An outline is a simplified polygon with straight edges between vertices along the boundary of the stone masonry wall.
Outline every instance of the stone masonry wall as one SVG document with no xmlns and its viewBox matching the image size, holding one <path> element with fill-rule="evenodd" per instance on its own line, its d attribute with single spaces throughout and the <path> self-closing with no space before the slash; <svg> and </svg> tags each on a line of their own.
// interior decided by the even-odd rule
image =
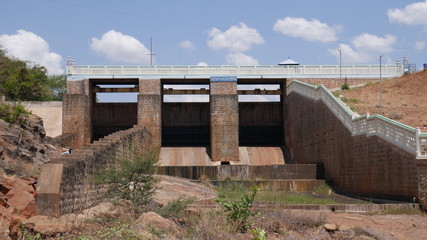
<svg viewBox="0 0 427 240">
<path fill-rule="evenodd" d="M 57 217 L 65 214 L 78 212 L 91 207 L 101 202 L 105 193 L 105 188 L 101 185 L 93 183 L 94 178 L 96 171 L 105 169 L 116 161 L 114 159 L 120 159 L 150 150 L 147 146 L 151 140 L 151 136 L 147 129 L 141 126 L 136 126 L 130 129 L 117 132 L 86 146 L 74 151 L 70 154 L 52 159 L 50 164 L 45 165 L 41 170 L 39 181 L 37 188 L 36 205 L 37 214 Z"/>
<path fill-rule="evenodd" d="M 419 194 L 418 198 L 424 210 L 427 210 L 427 159 L 418 159 L 417 161 L 418 175 L 418 188 Z"/>
<path fill-rule="evenodd" d="M 239 149 L 238 151 L 239 143 L 239 119 L 237 87 L 237 82 L 210 82 L 210 90 L 211 132 L 211 149 L 212 161 L 239 161 Z"/>
<path fill-rule="evenodd" d="M 74 148 L 79 148 L 84 146 L 89 143 L 91 139 L 90 132 L 90 119 L 89 98 L 82 94 L 64 94 L 63 104 L 62 119 L 63 119 L 62 126 L 62 134 L 74 134 L 73 142 L 70 146 Z"/>
<path fill-rule="evenodd" d="M 162 104 L 161 83 L 160 79 L 140 79 L 139 82 L 138 108 L 137 118 L 138 120 L 138 125 L 146 127 L 152 136 L 153 141 L 152 143 L 152 147 L 161 147 L 161 108 Z"/>
<path fill-rule="evenodd" d="M 366 135 L 352 136 L 350 132 L 321 101 L 316 101 L 292 92 L 287 98 L 287 144 L 296 163 L 324 163 L 325 175 L 326 179 L 332 182 L 334 187 L 339 191 L 344 193 L 362 196 L 404 200 L 411 201 L 414 197 L 418 198 L 418 174 L 417 161 L 415 155 L 407 152 L 375 136 L 367 137 Z"/>
</svg>

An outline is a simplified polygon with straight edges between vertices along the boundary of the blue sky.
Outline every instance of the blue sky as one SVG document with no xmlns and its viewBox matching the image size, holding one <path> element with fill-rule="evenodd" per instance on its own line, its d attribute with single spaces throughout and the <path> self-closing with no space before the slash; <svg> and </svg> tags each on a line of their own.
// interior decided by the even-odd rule
<svg viewBox="0 0 427 240">
<path fill-rule="evenodd" d="M 63 73 L 67 56 L 72 56 L 80 65 L 119 65 L 150 64 L 149 51 L 151 37 L 153 41 L 154 64 L 159 65 L 275 65 L 289 57 L 305 65 L 330 65 L 339 64 L 339 53 L 337 49 L 342 49 L 342 64 L 379 64 L 379 55 L 384 55 L 383 62 L 392 64 L 406 56 L 421 69 L 423 63 L 427 63 L 427 1 L 418 0 L 410 1 L 395 0 L 379 1 L 349 1 L 327 0 L 295 1 L 275 0 L 263 1 L 241 0 L 224 1 L 168 0 L 149 1 L 141 0 L 111 1 L 91 0 L 2 0 L 0 19 L 0 45 L 7 50 L 10 55 L 46 66 L 50 73 Z"/>
</svg>

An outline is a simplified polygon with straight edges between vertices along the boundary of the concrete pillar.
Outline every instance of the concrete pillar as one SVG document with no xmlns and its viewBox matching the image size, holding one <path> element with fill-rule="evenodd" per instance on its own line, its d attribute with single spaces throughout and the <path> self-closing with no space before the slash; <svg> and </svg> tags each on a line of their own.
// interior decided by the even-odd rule
<svg viewBox="0 0 427 240">
<path fill-rule="evenodd" d="M 80 81 L 67 81 L 67 94 L 64 95 L 63 101 L 62 118 L 63 116 L 62 129 L 62 134 L 74 134 L 73 140 L 70 147 L 79 148 L 84 146 L 90 143 L 91 139 L 91 123 L 90 119 L 91 113 L 91 106 L 88 94 L 89 94 L 89 80 L 84 80 Z"/>
<path fill-rule="evenodd" d="M 161 147 L 161 110 L 162 100 L 161 87 L 161 83 L 160 79 L 140 79 L 139 82 L 138 108 L 138 125 L 145 126 L 151 135 L 152 141 L 152 147 Z"/>
<path fill-rule="evenodd" d="M 239 146 L 238 131 L 239 127 L 238 108 L 237 81 L 237 77 L 211 77 L 210 82 L 210 106 L 211 124 L 210 122 L 211 130 L 211 156 L 213 161 L 219 161 L 226 162 L 239 160 Z"/>
</svg>

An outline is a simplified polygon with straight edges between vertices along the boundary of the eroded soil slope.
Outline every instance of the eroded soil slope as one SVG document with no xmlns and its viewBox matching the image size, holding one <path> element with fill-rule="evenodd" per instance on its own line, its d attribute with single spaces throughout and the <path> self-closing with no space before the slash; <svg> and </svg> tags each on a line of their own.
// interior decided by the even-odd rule
<svg viewBox="0 0 427 240">
<path fill-rule="evenodd" d="M 383 115 L 387 117 L 413 127 L 420 127 L 423 132 L 427 132 L 427 71 L 422 71 L 411 74 L 405 75 L 401 77 L 389 79 L 385 79 L 383 82 Z M 380 104 L 380 86 L 379 82 L 368 84 L 366 86 L 352 89 L 343 92 L 344 100 L 349 105 L 355 109 L 359 114 L 363 115 L 368 112 L 372 115 L 379 114 Z"/>
</svg>

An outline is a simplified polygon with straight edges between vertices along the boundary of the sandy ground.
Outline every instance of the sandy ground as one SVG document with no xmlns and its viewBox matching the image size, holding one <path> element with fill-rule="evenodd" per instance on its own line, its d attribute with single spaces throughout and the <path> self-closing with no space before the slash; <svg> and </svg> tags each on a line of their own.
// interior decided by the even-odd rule
<svg viewBox="0 0 427 240">
<path fill-rule="evenodd" d="M 423 132 L 427 132 L 427 71 L 423 71 L 405 75 L 401 77 L 389 79 L 385 79 L 383 82 L 383 92 L 382 97 L 383 115 L 387 117 L 410 126 L 413 127 L 419 127 Z M 361 116 L 368 112 L 372 115 L 379 114 L 380 106 L 380 84 L 377 82 L 363 87 L 355 88 L 343 92 L 343 96 L 347 99 L 351 99 L 346 103 L 354 108 Z M 356 102 L 352 101 L 356 98 Z"/>
<path fill-rule="evenodd" d="M 421 239 L 427 239 L 427 216 L 421 214 L 417 215 L 404 215 L 406 214 L 394 215 L 368 214 L 356 213 L 338 213 L 326 211 L 295 210 L 294 210 L 289 210 L 292 214 L 299 215 L 309 215 L 314 217 L 316 216 L 323 215 L 327 223 L 332 223 L 337 225 L 341 231 L 358 228 L 371 234 L 380 239 L 403 239 L 408 240 L 412 239 L 416 240 Z"/>
</svg>

